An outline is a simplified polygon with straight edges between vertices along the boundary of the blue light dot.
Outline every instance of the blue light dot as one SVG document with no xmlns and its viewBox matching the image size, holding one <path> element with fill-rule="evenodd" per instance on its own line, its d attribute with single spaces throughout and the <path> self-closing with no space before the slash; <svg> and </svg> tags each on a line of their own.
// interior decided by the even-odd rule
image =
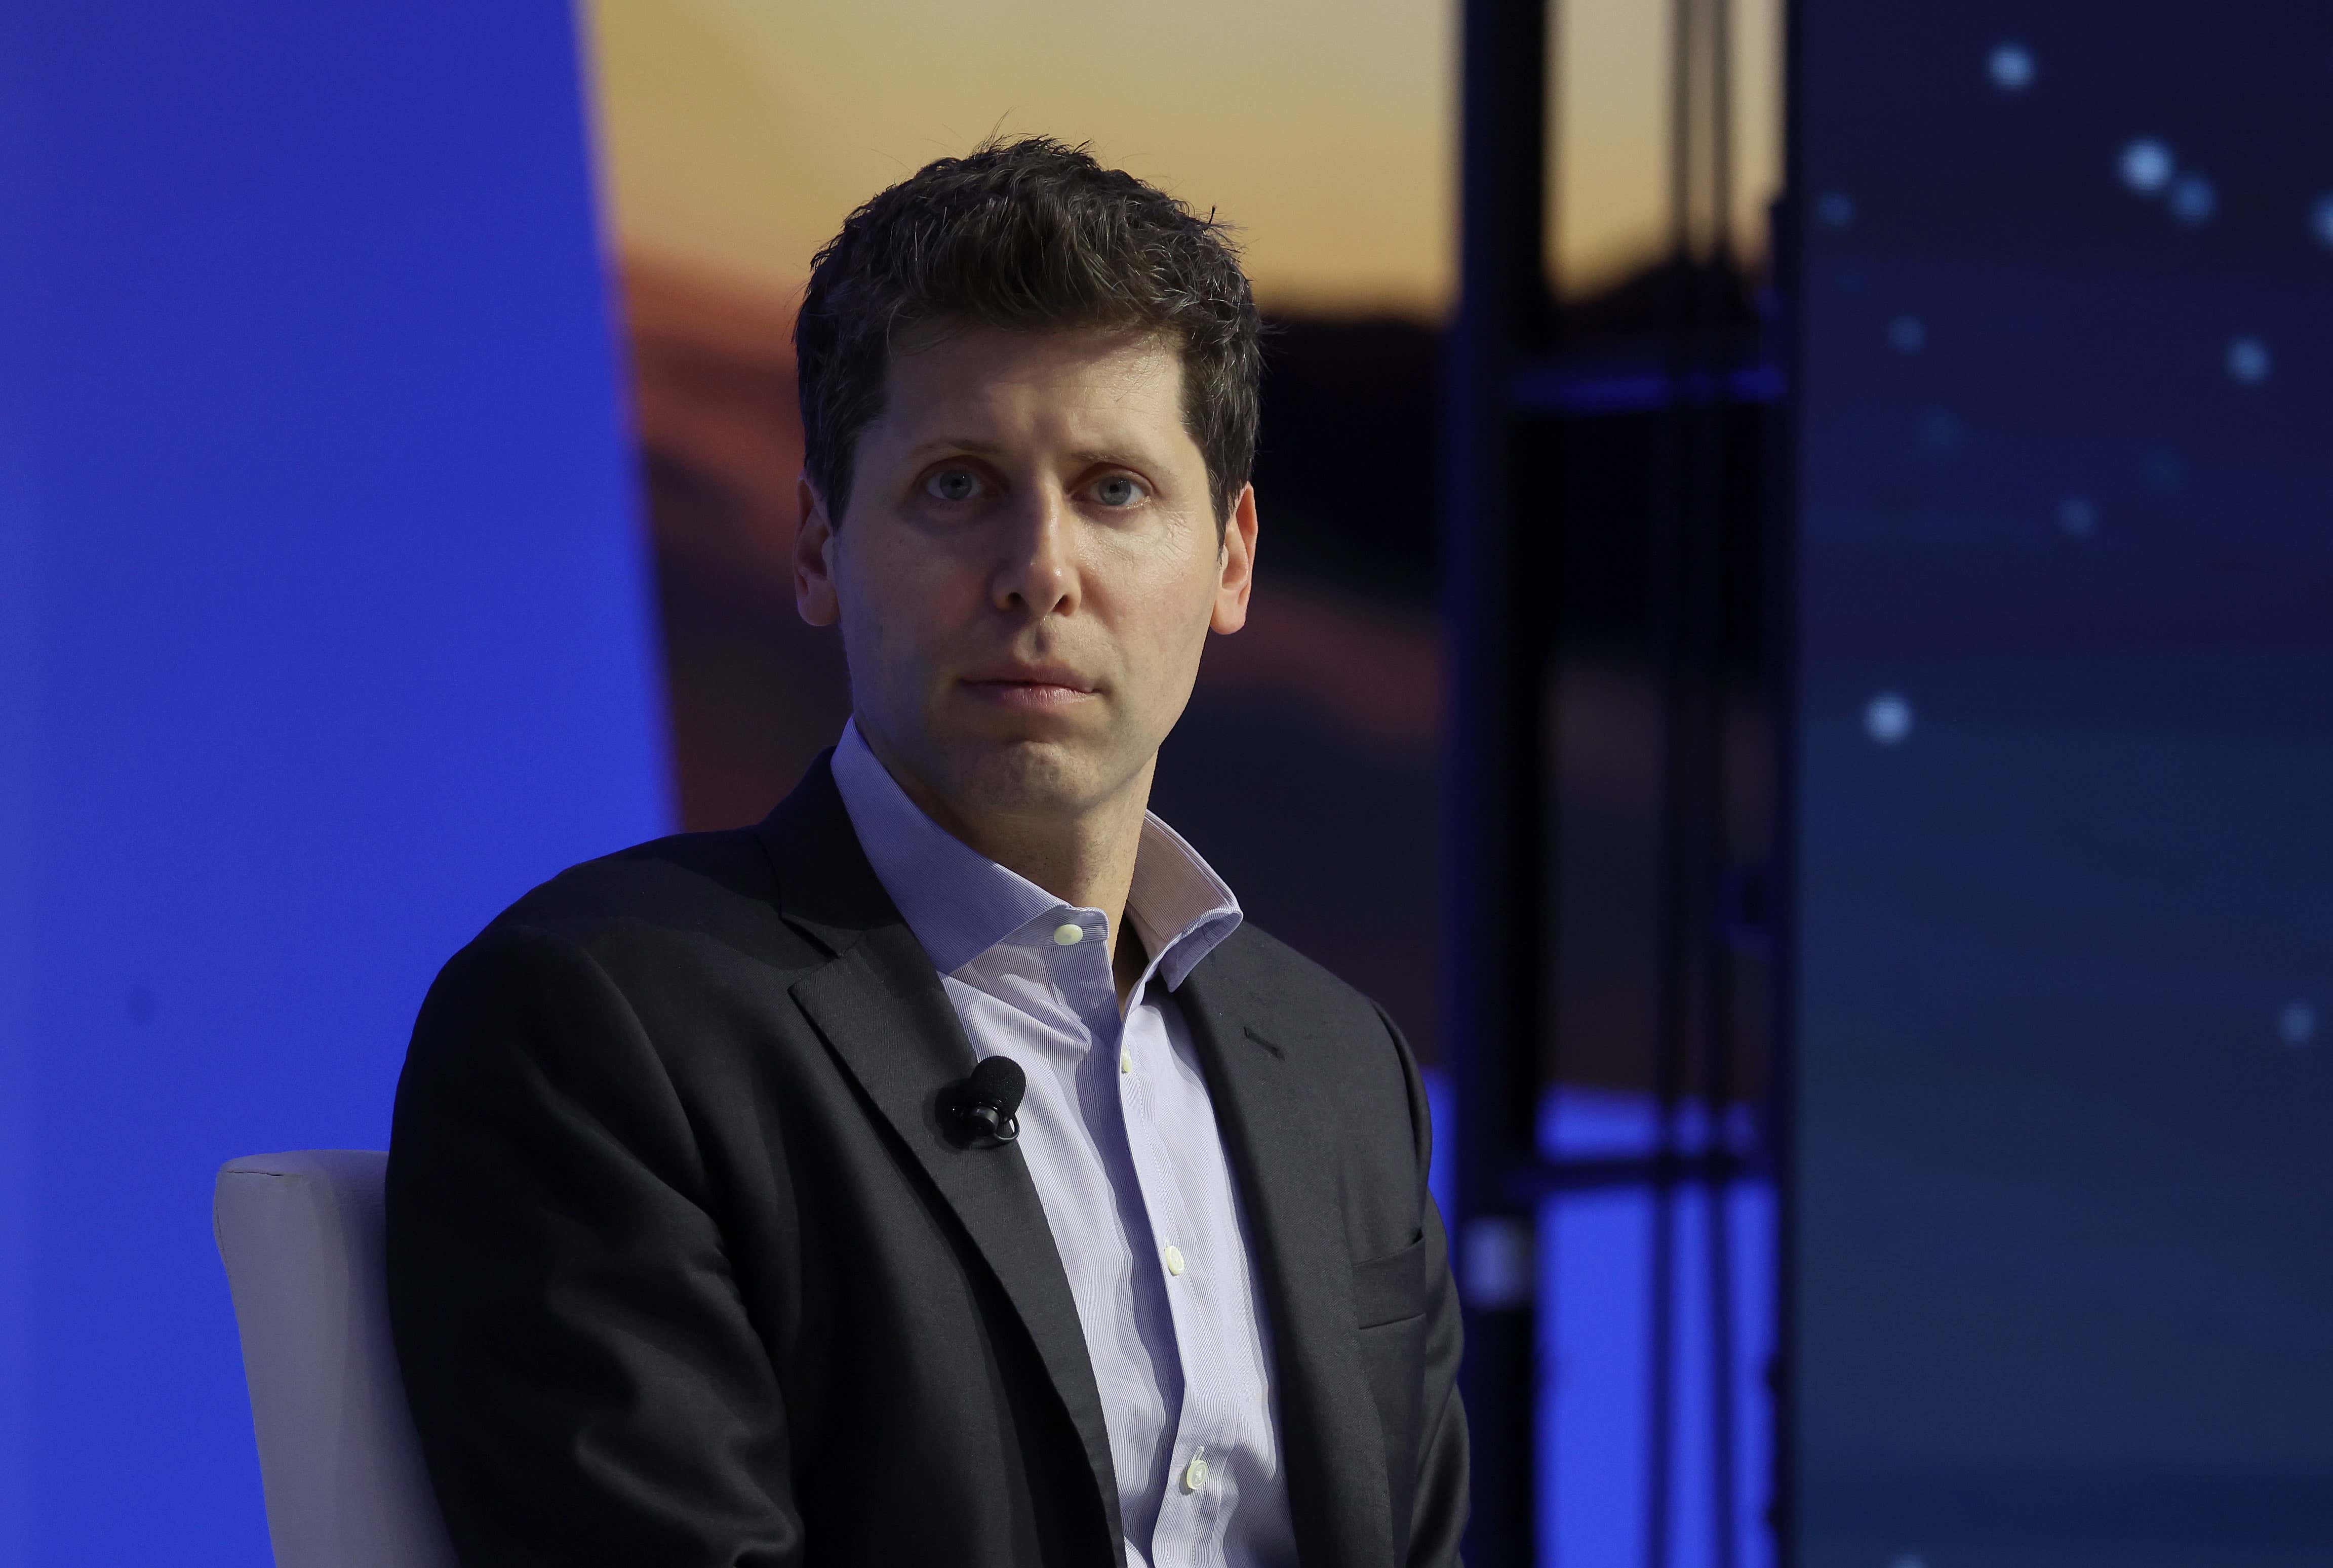
<svg viewBox="0 0 2333 1568">
<path fill-rule="evenodd" d="M 2226 350 L 2226 367 L 2231 377 L 2242 385 L 2255 386 L 2265 380 L 2272 369 L 2269 349 L 2258 337 L 2242 336 L 2231 340 Z"/>
<path fill-rule="evenodd" d="M 2318 1020 L 2315 1008 L 2307 1000 L 2296 1000 L 2287 1004 L 2280 1012 L 2278 1018 L 2278 1034 L 2286 1045 L 2296 1048 L 2307 1046 L 2313 1040 L 2317 1028 Z"/>
<path fill-rule="evenodd" d="M 1855 204 L 1850 196 L 1841 192 L 1828 192 L 1819 196 L 1816 204 L 1816 216 L 1819 223 L 1831 229 L 1843 229 L 1852 225 L 1856 214 Z"/>
<path fill-rule="evenodd" d="M 2169 207 L 2175 217 L 2188 225 L 2199 225 L 2209 220 L 2216 210 L 2217 200 L 2215 189 L 2209 180 L 2198 175 L 2190 174 L 2179 177 L 2171 187 L 2168 199 Z"/>
<path fill-rule="evenodd" d="M 2161 189 L 2170 179 L 2174 171 L 2173 155 L 2164 142 L 2152 139 L 2139 139 L 2128 144 L 2120 156 L 2118 166 L 2120 177 L 2127 187 L 2139 194 L 2152 194 Z"/>
<path fill-rule="evenodd" d="M 1866 731 L 1873 741 L 1884 746 L 1895 746 L 1906 739 L 1913 729 L 1914 716 L 1910 704 L 1900 695 L 1892 692 L 1880 693 L 1870 699 L 1863 716 Z"/>
<path fill-rule="evenodd" d="M 2310 211 L 2310 228 L 2317 240 L 2328 248 L 2333 248 L 2333 193 L 2329 193 L 2317 199 Z"/>
<path fill-rule="evenodd" d="M 2075 497 L 2063 501 L 2059 510 L 2059 520 L 2061 526 L 2068 533 L 2086 538 L 2094 531 L 2097 521 L 2095 508 L 2088 499 Z"/>
<path fill-rule="evenodd" d="M 2020 91 L 2031 84 L 2035 72 L 2035 62 L 2031 52 L 2019 43 L 2004 43 L 1994 48 L 1988 60 L 1987 69 L 1993 84 L 2003 92 Z"/>
<path fill-rule="evenodd" d="M 1917 354 L 1925 346 L 1926 334 L 1924 322 L 1915 316 L 1906 315 L 1896 318 L 1887 327 L 1887 339 L 1891 347 L 1905 354 Z"/>
</svg>

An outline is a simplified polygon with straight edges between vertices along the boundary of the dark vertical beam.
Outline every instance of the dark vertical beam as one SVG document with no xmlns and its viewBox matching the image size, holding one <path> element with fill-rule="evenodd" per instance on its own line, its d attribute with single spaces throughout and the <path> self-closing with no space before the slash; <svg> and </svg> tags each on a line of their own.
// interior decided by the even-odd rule
<svg viewBox="0 0 2333 1568">
<path fill-rule="evenodd" d="M 1806 26 L 1803 5 L 1791 2 L 1783 10 L 1784 188 L 1770 216 L 1772 264 L 1781 315 L 1778 335 L 1787 392 L 1770 426 L 1765 575 L 1766 682 L 1771 706 L 1774 800 L 1769 1095 L 1764 1137 L 1773 1173 L 1777 1218 L 1776 1353 L 1767 1372 L 1772 1411 L 1772 1495 L 1769 1508 L 1778 1568 L 1795 1568 L 1800 1560 L 1798 1541 L 1799 1419 L 1798 1018 L 1799 799 L 1800 713 L 1800 391 L 1804 385 L 1803 312 L 1806 134 L 1803 96 Z"/>
<path fill-rule="evenodd" d="M 1444 1038 L 1457 1091 L 1456 1238 L 1468 1346 L 1462 1382 L 1474 1439 L 1474 1506 L 1466 1553 L 1474 1568 L 1522 1568 L 1535 1560 L 1533 1212 L 1512 1177 L 1536 1152 L 1543 886 L 1541 691 L 1545 592 L 1524 556 L 1508 465 L 1514 435 L 1507 386 L 1544 318 L 1543 213 L 1546 185 L 1546 0 L 1464 0 L 1462 28 L 1460 301 L 1445 365 L 1444 617 L 1449 687 L 1442 790 Z"/>
<path fill-rule="evenodd" d="M 1648 493 L 1648 641 L 1658 678 L 1661 709 L 1660 781 L 1658 789 L 1656 1015 L 1651 1078 L 1656 1138 L 1648 1254 L 1642 1568 L 1668 1568 L 1675 1504 L 1677 1116 L 1692 1019 L 1688 1002 L 1694 964 L 1693 876 L 1698 846 L 1692 834 L 1691 707 L 1695 682 L 1691 589 L 1699 495 L 1696 412 L 1674 397 L 1659 414 Z M 1695 68 L 1701 6 L 1696 0 L 1671 0 L 1668 100 L 1666 353 L 1673 385 L 1703 364 L 1694 328 L 1698 297 L 1692 231 L 1698 156 Z"/>
<path fill-rule="evenodd" d="M 1713 1145 L 1718 1151 L 1704 1193 L 1704 1230 L 1710 1334 L 1712 1506 L 1715 1553 L 1711 1568 L 1736 1568 L 1738 1506 L 1736 1481 L 1734 1315 L 1729 1158 L 1735 1024 L 1733 961 L 1714 907 L 1703 923 L 1706 956 L 1704 975 L 1704 1058 L 1703 1089 Z M 1730 768 L 1733 701 L 1737 685 L 1730 662 L 1733 561 L 1730 468 L 1732 413 L 1722 390 L 1710 412 L 1714 474 L 1706 603 L 1708 670 L 1704 791 L 1711 890 L 1733 875 L 1731 824 L 1735 785 Z M 1734 287 L 1735 254 L 1732 225 L 1734 177 L 1733 0 L 1710 0 L 1713 287 Z M 1729 335 L 1720 329 L 1712 359 L 1723 364 L 1733 357 Z"/>
</svg>

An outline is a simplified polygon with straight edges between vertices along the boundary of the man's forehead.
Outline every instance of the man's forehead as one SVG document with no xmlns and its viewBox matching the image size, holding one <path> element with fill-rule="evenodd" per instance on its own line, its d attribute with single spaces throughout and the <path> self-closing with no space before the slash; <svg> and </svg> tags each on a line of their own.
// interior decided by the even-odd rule
<svg viewBox="0 0 2333 1568">
<path fill-rule="evenodd" d="M 1138 432 L 1181 428 L 1182 364 L 1176 345 L 1158 335 L 1073 330 L 1047 332 L 1010 332 L 988 327 L 969 327 L 910 344 L 894 354 L 888 373 L 883 423 L 916 446 L 945 442 L 970 451 L 1002 445 L 1002 436 L 1040 425 L 1068 440 L 1090 441 L 1099 453 Z"/>
<path fill-rule="evenodd" d="M 1035 396 L 1061 397 L 1097 406 L 1175 396 L 1180 391 L 1181 360 L 1174 343 L 1157 335 L 1080 330 L 1022 332 L 974 325 L 908 342 L 894 350 L 888 369 L 888 389 L 901 397 L 1005 401 Z"/>
</svg>

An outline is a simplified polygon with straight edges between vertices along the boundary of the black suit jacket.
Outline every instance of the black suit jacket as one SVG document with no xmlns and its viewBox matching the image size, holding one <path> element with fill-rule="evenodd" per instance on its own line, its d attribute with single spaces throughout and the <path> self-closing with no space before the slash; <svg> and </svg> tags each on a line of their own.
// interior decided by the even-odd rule
<svg viewBox="0 0 2333 1568">
<path fill-rule="evenodd" d="M 1104 1416 L 1060 1255 L 1019 1150 L 960 1148 L 945 1134 L 936 1102 L 975 1060 L 929 961 L 871 873 L 824 762 L 757 828 L 668 838 L 572 869 L 518 902 L 447 965 L 423 1006 L 398 1094 L 388 1184 L 389 1302 L 414 1420 L 454 1543 L 469 1568 L 771 1568 L 796 1564 L 1102 1564 L 1124 1560 Z M 1249 925 L 1196 965 L 1178 991 L 1242 1195 L 1272 1330 L 1286 1479 L 1301 1559 L 1316 1568 L 1455 1563 L 1465 1504 L 1468 1447 L 1455 1382 L 1461 1336 L 1441 1224 L 1426 1192 L 1428 1114 L 1411 1052 L 1379 1009 L 1327 973 Z"/>
</svg>

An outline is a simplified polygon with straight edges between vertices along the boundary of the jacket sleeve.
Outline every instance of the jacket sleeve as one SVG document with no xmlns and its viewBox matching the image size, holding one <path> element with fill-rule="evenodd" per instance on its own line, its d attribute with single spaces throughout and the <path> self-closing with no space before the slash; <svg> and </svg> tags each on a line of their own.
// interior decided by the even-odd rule
<svg viewBox="0 0 2333 1568">
<path fill-rule="evenodd" d="M 1428 1289 L 1421 1410 L 1424 1413 L 1407 1562 L 1415 1568 L 1440 1568 L 1461 1563 L 1460 1549 L 1469 1508 L 1469 1439 L 1464 1410 L 1457 1384 L 1463 1345 L 1461 1310 L 1450 1266 L 1445 1231 L 1428 1184 L 1433 1133 L 1427 1100 L 1413 1052 L 1396 1023 L 1379 1008 L 1378 1012 L 1397 1049 L 1409 1095 Z"/>
<path fill-rule="evenodd" d="M 791 1450 L 775 1369 L 745 1313 L 708 1202 L 706 1172 L 681 1101 L 624 995 L 582 947 L 548 932 L 498 925 L 449 962 L 423 1006 L 397 1095 L 387 1193 L 389 1296 L 395 1342 L 418 1434 L 458 1560 L 468 1568 L 657 1563 L 665 1568 L 779 1568 L 802 1560 L 802 1529 L 790 1486 Z"/>
</svg>

